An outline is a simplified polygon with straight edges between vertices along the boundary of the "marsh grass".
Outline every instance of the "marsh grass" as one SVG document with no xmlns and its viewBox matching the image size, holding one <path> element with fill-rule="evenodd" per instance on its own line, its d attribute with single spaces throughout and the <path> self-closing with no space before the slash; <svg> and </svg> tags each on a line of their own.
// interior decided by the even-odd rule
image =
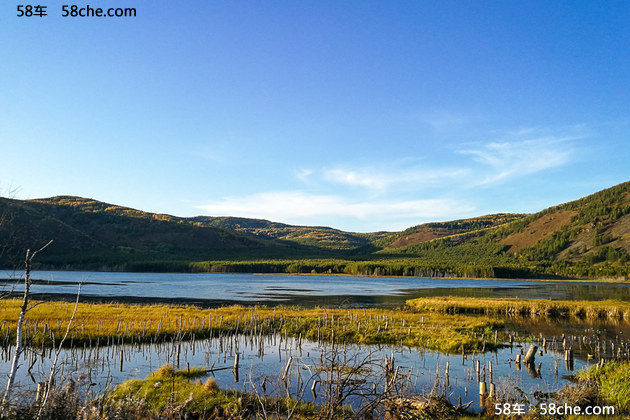
<svg viewBox="0 0 630 420">
<path fill-rule="evenodd" d="M 477 351 L 482 348 L 490 349 L 498 343 L 485 342 L 484 333 L 503 326 L 503 321 L 484 316 L 473 316 L 407 308 L 397 310 L 375 309 L 300 309 L 292 307 L 254 307 L 232 306 L 213 309 L 201 309 L 193 306 L 106 304 L 80 303 L 66 344 L 70 347 L 82 345 L 151 342 L 170 339 L 198 339 L 243 333 L 253 335 L 280 334 L 317 341 L 365 344 L 393 344 L 424 348 L 453 353 Z M 36 302 L 37 306 L 28 313 L 24 330 L 27 344 L 32 347 L 48 347 L 63 334 L 75 304 L 64 302 Z M 13 338 L 19 307 L 18 300 L 5 300 L 0 303 L 0 342 L 7 346 Z"/>
<path fill-rule="evenodd" d="M 175 371 L 170 365 L 165 365 L 144 380 L 136 379 L 123 382 L 109 396 L 108 403 L 114 407 L 122 403 L 126 404 L 130 400 L 138 401 L 142 405 L 150 412 L 159 413 L 190 412 L 208 416 L 232 416 L 238 418 L 245 410 L 240 396 L 233 392 L 225 392 L 213 387 L 205 387 L 201 381 L 192 381 L 190 376 L 186 370 Z"/>
<path fill-rule="evenodd" d="M 198 367 L 187 370 L 174 370 L 172 366 L 166 364 L 143 380 L 136 379 L 127 381 L 121 384 L 108 396 L 105 406 L 105 411 L 112 412 L 128 411 L 128 405 L 140 406 L 137 410 L 150 413 L 151 417 L 159 415 L 168 418 L 192 418 L 191 416 L 206 418 L 256 418 L 262 409 L 268 413 L 281 413 L 290 407 L 293 419 L 312 418 L 315 412 L 315 405 L 310 403 L 295 401 L 284 398 L 262 397 L 249 393 L 221 390 L 213 379 L 208 379 L 205 383 L 200 380 L 194 381 L 192 376 L 202 376 L 206 374 L 205 368 Z"/>
<path fill-rule="evenodd" d="M 426 298 L 414 299 L 407 301 L 407 305 L 419 311 L 436 311 L 441 313 L 458 314 L 468 314 L 497 315 L 517 317 L 550 317 L 567 318 L 574 317 L 582 319 L 599 319 L 622 320 L 630 321 L 630 302 L 614 300 L 593 301 L 530 300 L 505 298 L 489 299 L 477 298 L 473 299 L 457 297 L 438 297 L 434 298 Z"/>
<path fill-rule="evenodd" d="M 363 344 L 401 345 L 455 353 L 489 350 L 500 346 L 501 342 L 494 340 L 494 333 L 504 327 L 506 321 L 528 322 L 529 319 L 563 318 L 630 321 L 630 303 L 619 301 L 567 301 L 504 299 L 472 299 L 453 297 L 411 299 L 404 308 L 395 309 L 302 309 L 294 307 L 255 307 L 231 306 L 212 309 L 201 309 L 197 307 L 159 304 L 147 305 L 80 303 L 66 346 L 101 345 L 125 343 L 158 342 L 173 339 L 199 339 L 237 334 L 261 335 L 278 334 L 314 341 Z M 36 306 L 28 313 L 24 328 L 26 343 L 32 347 L 50 347 L 62 336 L 75 305 L 67 302 L 36 302 Z M 20 302 L 16 300 L 0 300 L 0 344 L 9 345 L 14 337 Z"/>
<path fill-rule="evenodd" d="M 585 371 L 582 371 L 577 375 L 578 383 L 584 386 L 591 386 L 596 388 L 600 400 L 604 403 L 612 404 L 626 414 L 630 414 L 630 361 L 612 361 L 607 363 L 601 368 L 594 366 Z"/>
<path fill-rule="evenodd" d="M 453 406 L 446 396 L 435 394 L 430 394 L 424 397 L 409 397 L 392 399 L 388 405 L 388 410 L 385 417 L 386 420 L 402 419 L 425 420 L 448 420 L 461 417 L 466 412 L 463 409 Z"/>
</svg>

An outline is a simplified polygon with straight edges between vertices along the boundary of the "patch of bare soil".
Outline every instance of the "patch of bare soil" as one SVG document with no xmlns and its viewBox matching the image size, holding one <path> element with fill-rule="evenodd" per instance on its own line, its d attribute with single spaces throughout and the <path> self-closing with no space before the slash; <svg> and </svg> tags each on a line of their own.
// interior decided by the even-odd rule
<svg viewBox="0 0 630 420">
<path fill-rule="evenodd" d="M 627 214 L 616 221 L 611 230 L 610 228 L 610 233 L 613 237 L 618 238 L 616 245 L 623 248 L 630 253 L 630 214 Z"/>
<path fill-rule="evenodd" d="M 534 221 L 524 228 L 522 232 L 517 233 L 510 235 L 501 241 L 502 244 L 510 246 L 509 251 L 516 252 L 534 245 L 539 241 L 545 238 L 569 223 L 572 217 L 578 213 L 575 211 L 565 210 L 547 214 Z"/>
<path fill-rule="evenodd" d="M 402 247 L 421 243 L 448 236 L 452 235 L 456 232 L 446 229 L 432 228 L 426 228 L 419 231 L 409 235 L 399 238 L 392 243 L 389 247 L 394 248 Z"/>
<path fill-rule="evenodd" d="M 577 261 L 581 258 L 581 254 L 593 248 L 593 242 L 596 235 L 592 225 L 585 225 L 582 229 L 576 238 L 572 241 L 571 245 L 562 251 L 558 254 L 557 258 L 561 260 L 564 259 L 569 259 L 573 261 Z M 576 251 L 578 253 L 572 257 L 570 255 Z"/>
<path fill-rule="evenodd" d="M 568 248 L 562 251 L 558 256 L 559 260 L 569 258 L 574 261 L 578 261 L 584 253 L 601 247 L 593 245 L 594 240 L 596 233 L 592 226 L 585 226 L 582 231 Z M 622 248 L 630 253 L 630 213 L 615 221 L 612 226 L 600 234 L 612 236 L 613 240 L 602 245 L 604 246 L 610 246 L 616 249 Z M 577 255 L 570 257 L 577 249 Z"/>
</svg>

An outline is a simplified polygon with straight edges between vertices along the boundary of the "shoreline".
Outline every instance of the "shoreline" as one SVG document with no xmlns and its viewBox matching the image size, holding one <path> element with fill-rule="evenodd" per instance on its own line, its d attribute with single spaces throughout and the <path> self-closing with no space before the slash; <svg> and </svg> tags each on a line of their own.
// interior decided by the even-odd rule
<svg viewBox="0 0 630 420">
<path fill-rule="evenodd" d="M 308 277 L 312 276 L 333 277 L 350 277 L 373 278 L 387 279 L 388 278 L 397 279 L 399 278 L 410 279 L 414 278 L 428 280 L 434 279 L 445 280 L 471 280 L 496 281 L 559 282 L 600 283 L 607 283 L 630 284 L 630 279 L 621 277 L 617 278 L 604 277 L 600 278 L 583 278 L 561 277 L 556 278 L 544 277 L 516 277 L 512 278 L 504 277 L 483 277 L 463 276 L 455 277 L 451 276 L 429 277 L 422 276 L 388 275 L 384 276 L 380 275 L 353 274 L 343 273 L 315 273 L 259 272 L 239 272 L 227 271 L 223 272 L 211 271 L 139 271 L 117 270 L 70 269 L 37 269 L 32 270 L 34 273 L 43 271 L 46 272 L 70 272 L 115 273 L 140 274 L 191 274 L 220 275 L 255 275 L 266 276 L 271 275 L 294 276 L 301 276 Z M 11 272 L 19 274 L 23 273 L 23 269 L 14 269 L 0 268 L 0 272 Z M 14 280 L 9 278 L 0 280 Z"/>
</svg>

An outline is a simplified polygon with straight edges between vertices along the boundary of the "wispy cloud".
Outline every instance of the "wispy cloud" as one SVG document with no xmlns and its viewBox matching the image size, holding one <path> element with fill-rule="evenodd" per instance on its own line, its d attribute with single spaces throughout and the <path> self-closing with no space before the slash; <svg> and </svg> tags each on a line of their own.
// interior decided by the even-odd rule
<svg viewBox="0 0 630 420">
<path fill-rule="evenodd" d="M 522 176 L 542 171 L 547 169 L 564 165 L 568 163 L 573 152 L 571 142 L 574 138 L 568 137 L 560 137 L 549 136 L 519 141 L 493 141 L 478 147 L 459 150 L 460 154 L 472 156 L 474 161 L 484 166 L 488 169 L 485 174 L 480 172 L 481 184 L 489 184 L 503 181 L 509 178 Z M 528 130 L 520 134 L 527 134 L 531 131 Z"/>
<path fill-rule="evenodd" d="M 198 207 L 210 214 L 218 216 L 225 215 L 258 218 L 295 223 L 318 224 L 313 222 L 318 218 L 324 216 L 347 217 L 364 221 L 371 219 L 382 221 L 387 220 L 412 220 L 417 221 L 430 219 L 434 220 L 458 216 L 475 210 L 470 204 L 449 199 L 404 200 L 370 201 L 351 200 L 337 195 L 324 195 L 312 194 L 302 191 L 270 191 L 250 195 L 228 197 Z"/>
<path fill-rule="evenodd" d="M 324 178 L 328 181 L 353 186 L 357 186 L 380 190 L 386 187 L 389 182 L 387 175 L 370 172 L 366 170 L 331 169 L 324 170 Z"/>
<path fill-rule="evenodd" d="M 459 169 L 445 168 L 437 170 L 435 169 L 425 169 L 415 167 L 406 169 L 394 169 L 386 170 L 371 168 L 361 168 L 349 169 L 345 168 L 323 169 L 323 178 L 327 181 L 345 185 L 362 187 L 378 191 L 382 191 L 391 186 L 397 186 L 412 185 L 416 188 L 429 185 L 436 185 L 443 181 L 465 176 L 467 173 L 467 169 Z"/>
<path fill-rule="evenodd" d="M 427 187 L 449 187 L 464 184 L 471 186 L 470 180 L 479 180 L 472 184 L 492 184 L 542 171 L 570 163 L 574 150 L 574 140 L 584 137 L 579 134 L 581 127 L 570 128 L 571 135 L 551 135 L 538 128 L 521 128 L 511 131 L 495 132 L 490 135 L 499 139 L 482 142 L 462 144 L 454 149 L 456 159 L 446 154 L 431 159 L 419 157 L 410 162 L 402 160 L 391 162 L 387 165 L 361 166 L 344 165 L 305 171 L 308 179 L 301 173 L 297 174 L 299 179 L 312 183 L 317 181 L 361 188 L 380 195 L 386 194 L 394 190 L 416 190 Z"/>
<path fill-rule="evenodd" d="M 312 169 L 308 169 L 304 168 L 299 170 L 295 172 L 296 177 L 303 182 L 307 183 L 310 182 L 310 178 L 313 173 Z"/>
<path fill-rule="evenodd" d="M 293 181 L 298 180 L 302 186 L 239 196 L 228 196 L 197 207 L 212 215 L 261 218 L 295 224 L 328 225 L 343 228 L 358 226 L 360 231 L 403 228 L 422 222 L 453 219 L 474 216 L 480 201 L 476 192 L 487 187 L 503 189 L 504 184 L 524 176 L 569 164 L 577 150 L 579 136 L 560 136 L 537 129 L 526 128 L 512 131 L 495 132 L 490 134 L 494 139 L 484 142 L 461 144 L 446 153 L 441 148 L 439 156 L 409 156 L 380 165 L 354 165 L 347 163 L 327 167 L 295 169 Z"/>
</svg>

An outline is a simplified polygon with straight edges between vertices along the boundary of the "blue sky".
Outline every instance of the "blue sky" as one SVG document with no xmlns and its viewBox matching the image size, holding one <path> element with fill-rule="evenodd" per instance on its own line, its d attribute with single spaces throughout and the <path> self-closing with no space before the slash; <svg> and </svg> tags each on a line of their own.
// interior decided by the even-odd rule
<svg viewBox="0 0 630 420">
<path fill-rule="evenodd" d="M 15 2 L 4 1 L 0 6 L 0 191 L 22 199 L 74 194 L 145 210 L 185 216 L 199 215 L 255 217 L 296 224 L 325 225 L 352 231 L 395 230 L 425 222 L 477 216 L 495 212 L 534 212 L 630 180 L 630 2 L 464 1 L 195 1 L 90 1 L 92 7 L 136 7 L 136 18 L 61 18 L 61 2 L 44 0 L 50 14 L 44 18 L 17 18 Z"/>
</svg>

